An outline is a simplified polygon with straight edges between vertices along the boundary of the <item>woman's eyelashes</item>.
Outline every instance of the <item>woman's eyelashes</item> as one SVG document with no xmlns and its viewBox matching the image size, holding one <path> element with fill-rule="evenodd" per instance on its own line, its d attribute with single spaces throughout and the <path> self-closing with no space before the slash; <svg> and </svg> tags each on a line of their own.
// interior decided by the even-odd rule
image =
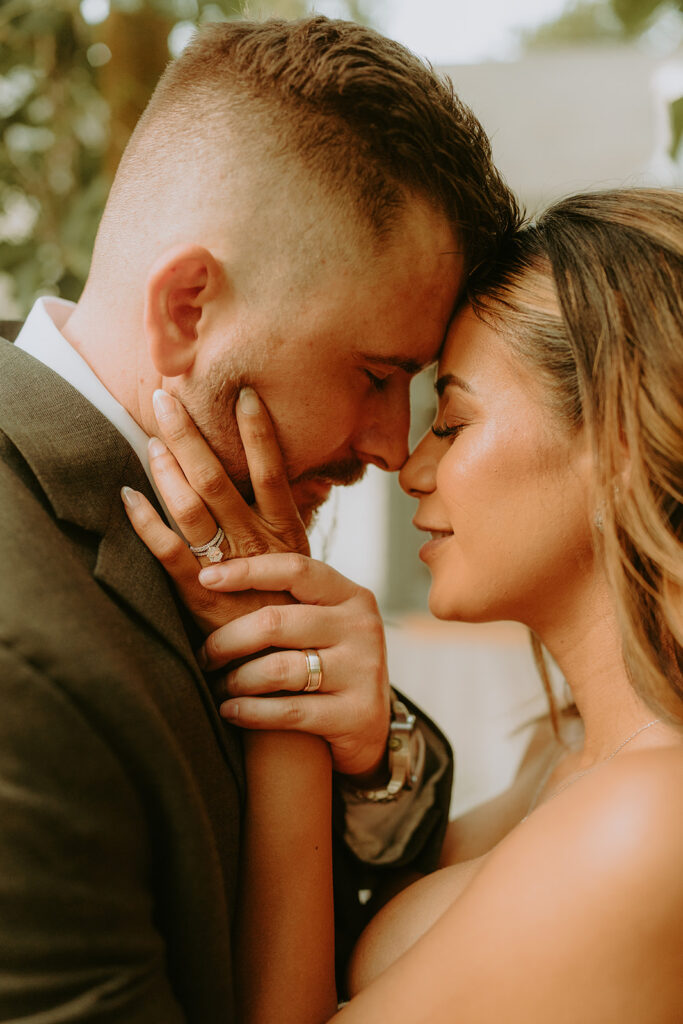
<svg viewBox="0 0 683 1024">
<path fill-rule="evenodd" d="M 434 424 L 431 428 L 432 433 L 438 438 L 442 439 L 445 438 L 454 439 L 462 430 L 467 425 L 464 423 L 458 423 L 460 424 L 449 425 L 443 424 L 445 425 Z"/>
</svg>

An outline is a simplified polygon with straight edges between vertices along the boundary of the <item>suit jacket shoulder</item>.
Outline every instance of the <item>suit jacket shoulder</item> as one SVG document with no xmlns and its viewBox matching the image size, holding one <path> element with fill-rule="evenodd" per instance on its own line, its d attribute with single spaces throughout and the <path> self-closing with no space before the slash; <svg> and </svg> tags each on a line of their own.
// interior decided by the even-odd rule
<svg viewBox="0 0 683 1024">
<path fill-rule="evenodd" d="M 0 689 L 4 711 L 0 737 L 0 875 L 9 882 L 0 887 L 0 1017 L 8 1020 L 39 1013 L 43 1020 L 173 1022 L 227 1022 L 232 1019 L 231 926 L 236 896 L 242 780 L 239 742 L 218 716 L 205 682 L 196 665 L 174 598 L 162 571 L 130 529 L 117 492 L 124 482 L 152 494 L 138 459 L 118 432 L 75 390 L 27 354 L 5 343 L 0 346 L 0 558 L 6 583 L 0 590 Z"/>
<path fill-rule="evenodd" d="M 15 341 L 23 325 L 21 321 L 7 320 L 0 320 L 0 338 L 3 338 L 11 342 Z"/>
</svg>

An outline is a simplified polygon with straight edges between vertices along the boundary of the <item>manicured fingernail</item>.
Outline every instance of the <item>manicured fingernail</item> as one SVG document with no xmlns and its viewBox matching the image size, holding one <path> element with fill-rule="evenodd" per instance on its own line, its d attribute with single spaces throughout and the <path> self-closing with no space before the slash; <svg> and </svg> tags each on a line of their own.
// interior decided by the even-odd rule
<svg viewBox="0 0 683 1024">
<path fill-rule="evenodd" d="M 220 707 L 220 716 L 229 720 L 236 720 L 239 716 L 239 704 L 231 702 L 225 702 Z"/>
<path fill-rule="evenodd" d="M 196 659 L 199 667 L 203 669 L 206 668 L 208 662 L 206 654 L 204 647 L 201 647 L 196 653 Z"/>
<path fill-rule="evenodd" d="M 158 419 L 168 419 L 177 415 L 177 404 L 174 398 L 162 389 L 157 389 L 153 394 L 153 404 L 155 413 Z"/>
<path fill-rule="evenodd" d="M 139 504 L 140 496 L 138 492 L 127 486 L 124 486 L 121 490 L 121 496 L 123 501 L 128 508 L 134 508 Z"/>
<path fill-rule="evenodd" d="M 210 585 L 217 582 L 221 579 L 222 575 L 221 571 L 214 567 L 208 567 L 201 570 L 198 576 L 199 582 L 203 585 Z"/>
<path fill-rule="evenodd" d="M 245 415 L 254 416 L 260 412 L 260 403 L 256 393 L 251 387 L 243 387 L 239 394 L 239 401 L 240 409 Z"/>
<path fill-rule="evenodd" d="M 162 455 L 167 452 L 167 447 L 158 437 L 151 437 L 148 443 L 148 450 L 150 457 L 154 458 Z"/>
</svg>

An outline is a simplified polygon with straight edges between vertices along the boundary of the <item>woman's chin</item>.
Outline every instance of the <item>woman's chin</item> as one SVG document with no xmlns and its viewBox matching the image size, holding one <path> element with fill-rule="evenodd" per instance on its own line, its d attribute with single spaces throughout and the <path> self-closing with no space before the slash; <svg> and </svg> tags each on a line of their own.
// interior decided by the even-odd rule
<svg viewBox="0 0 683 1024">
<path fill-rule="evenodd" d="M 471 623 L 482 623 L 496 621 L 507 616 L 494 613 L 493 609 L 480 606 L 475 606 L 470 603 L 459 603 L 454 593 L 440 594 L 433 582 L 428 597 L 428 607 L 431 614 L 437 619 L 444 621 Z"/>
<path fill-rule="evenodd" d="M 462 617 L 457 611 L 453 604 L 452 595 L 448 598 L 440 596 L 433 583 L 429 593 L 428 602 L 429 612 L 436 618 L 443 621 L 463 621 Z"/>
</svg>

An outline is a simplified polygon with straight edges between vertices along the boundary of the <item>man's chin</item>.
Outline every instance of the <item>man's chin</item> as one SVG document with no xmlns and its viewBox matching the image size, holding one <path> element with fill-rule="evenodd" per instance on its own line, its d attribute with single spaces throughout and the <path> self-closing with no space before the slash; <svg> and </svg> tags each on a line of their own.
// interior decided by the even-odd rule
<svg viewBox="0 0 683 1024">
<path fill-rule="evenodd" d="M 327 481 L 315 480 L 306 480 L 291 484 L 291 488 L 293 497 L 304 525 L 307 530 L 312 526 L 317 512 L 326 501 L 330 494 L 333 484 Z"/>
<path fill-rule="evenodd" d="M 356 458 L 352 457 L 346 460 L 328 464 L 309 471 L 290 482 L 291 491 L 305 527 L 309 528 L 313 521 L 315 513 L 325 502 L 329 496 L 333 486 L 350 486 L 361 480 L 368 466 Z"/>
</svg>

